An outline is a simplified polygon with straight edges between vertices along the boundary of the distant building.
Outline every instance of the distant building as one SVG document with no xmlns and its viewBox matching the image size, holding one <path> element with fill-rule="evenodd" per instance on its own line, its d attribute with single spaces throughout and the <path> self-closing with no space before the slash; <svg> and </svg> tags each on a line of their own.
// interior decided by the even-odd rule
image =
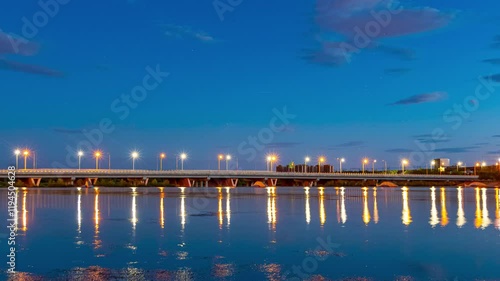
<svg viewBox="0 0 500 281">
<path fill-rule="evenodd" d="M 434 168 L 438 168 L 437 169 L 441 168 L 445 168 L 450 166 L 450 159 L 444 158 L 439 158 L 432 160 L 435 162 L 433 162 L 435 166 Z"/>
</svg>

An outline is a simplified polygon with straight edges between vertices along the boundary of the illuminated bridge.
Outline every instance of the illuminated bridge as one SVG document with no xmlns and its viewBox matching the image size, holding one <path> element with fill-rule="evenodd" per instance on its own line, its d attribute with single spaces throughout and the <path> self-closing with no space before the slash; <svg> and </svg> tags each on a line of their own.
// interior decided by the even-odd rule
<svg viewBox="0 0 500 281">
<path fill-rule="evenodd" d="M 307 173 L 287 172 L 227 170 L 222 171 L 202 170 L 170 170 L 166 171 L 144 170 L 121 170 L 113 169 L 109 170 L 101 169 L 28 169 L 16 171 L 16 181 L 21 181 L 28 186 L 39 186 L 42 179 L 59 180 L 70 186 L 80 182 L 87 186 L 92 186 L 96 184 L 98 179 L 112 179 L 138 182 L 143 185 L 147 185 L 150 179 L 167 180 L 173 185 L 189 187 L 227 186 L 231 187 L 242 186 L 252 186 L 259 182 L 267 186 L 315 186 L 323 184 L 329 181 L 342 180 L 374 181 L 377 183 L 381 181 L 470 181 L 478 180 L 478 176 L 462 175 L 438 175 L 416 174 L 350 173 Z M 0 178 L 5 180 L 8 176 L 8 170 L 0 170 Z"/>
</svg>

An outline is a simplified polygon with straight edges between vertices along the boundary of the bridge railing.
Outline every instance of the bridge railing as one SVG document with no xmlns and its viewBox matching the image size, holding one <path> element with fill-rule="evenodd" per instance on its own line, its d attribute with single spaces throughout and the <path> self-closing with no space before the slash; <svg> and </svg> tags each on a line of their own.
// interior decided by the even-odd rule
<svg viewBox="0 0 500 281">
<path fill-rule="evenodd" d="M 371 173 L 312 173 L 290 172 L 282 172 L 251 170 L 165 170 L 161 171 L 155 170 L 141 170 L 119 169 L 25 169 L 16 170 L 16 174 L 27 176 L 78 176 L 114 176 L 135 177 L 158 176 L 198 177 L 242 177 L 246 176 L 257 177 L 271 178 L 275 177 L 280 178 L 341 178 L 350 177 L 368 179 L 379 179 L 390 178 L 395 179 L 399 178 L 404 179 L 411 179 L 415 178 L 424 179 L 462 179 L 464 180 L 477 179 L 479 176 L 463 175 L 446 175 L 424 174 L 407 174 Z M 0 170 L 0 178 L 7 178 L 8 170 Z"/>
</svg>

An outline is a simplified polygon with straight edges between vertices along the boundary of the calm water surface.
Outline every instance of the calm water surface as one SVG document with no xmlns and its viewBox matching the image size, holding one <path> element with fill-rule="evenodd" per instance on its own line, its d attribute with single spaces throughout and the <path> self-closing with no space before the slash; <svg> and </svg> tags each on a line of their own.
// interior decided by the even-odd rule
<svg viewBox="0 0 500 281">
<path fill-rule="evenodd" d="M 498 189 L 446 188 L 318 188 L 281 187 L 277 188 L 163 188 L 33 189 L 18 191 L 19 208 L 16 267 L 19 272 L 13 280 L 366 280 L 500 280 L 500 206 Z M 1 190 L 0 217 L 7 226 L 7 190 Z M 0 243 L 7 255 L 7 232 L 4 228 Z"/>
</svg>

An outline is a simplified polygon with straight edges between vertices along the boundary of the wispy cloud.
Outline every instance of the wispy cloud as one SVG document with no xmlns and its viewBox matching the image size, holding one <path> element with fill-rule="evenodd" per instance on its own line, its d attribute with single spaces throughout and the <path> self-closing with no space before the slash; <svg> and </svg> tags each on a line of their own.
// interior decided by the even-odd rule
<svg viewBox="0 0 500 281">
<path fill-rule="evenodd" d="M 446 98 L 448 93 L 444 92 L 434 92 L 432 93 L 431 93 L 416 95 L 398 101 L 391 104 L 389 105 L 407 105 L 418 104 L 436 102 L 440 101 Z"/>
<path fill-rule="evenodd" d="M 40 75 L 56 77 L 63 77 L 64 75 L 63 73 L 58 71 L 47 68 L 42 66 L 27 64 L 25 64 L 13 61 L 2 59 L 0 59 L 0 69 L 14 71 Z"/>
<path fill-rule="evenodd" d="M 53 132 L 63 134 L 82 134 L 82 131 L 80 130 L 75 129 L 59 128 L 52 128 Z"/>
<path fill-rule="evenodd" d="M 414 151 L 415 150 L 400 148 L 397 148 L 393 149 L 389 149 L 384 152 L 393 153 L 410 153 Z"/>
<path fill-rule="evenodd" d="M 495 74 L 493 75 L 483 76 L 484 79 L 492 81 L 498 83 L 500 83 L 500 74 Z"/>
<path fill-rule="evenodd" d="M 431 134 L 424 134 L 420 135 L 416 135 L 412 137 L 416 139 L 420 142 L 423 143 L 440 143 L 449 142 L 450 140 L 451 139 L 447 136 L 446 135 L 442 136 L 435 136 Z"/>
<path fill-rule="evenodd" d="M 449 154 L 460 153 L 464 153 L 473 152 L 474 149 L 476 149 L 478 148 L 473 146 L 471 147 L 461 147 L 445 148 L 435 149 L 434 152 L 451 153 Z"/>
<path fill-rule="evenodd" d="M 199 41 L 208 43 L 217 41 L 214 37 L 203 31 L 195 30 L 188 26 L 179 25 L 171 24 L 161 24 L 161 26 L 164 30 L 165 35 L 171 38 L 176 38 L 181 39 L 190 38 L 195 39 Z"/>
<path fill-rule="evenodd" d="M 14 54 L 26 56 L 30 56 L 34 55 L 38 53 L 39 47 L 37 44 L 26 40 L 26 39 L 16 37 L 15 35 L 11 35 L 4 33 L 0 29 L 0 54 Z"/>
<path fill-rule="evenodd" d="M 483 62 L 496 65 L 500 65 L 500 58 L 495 58 L 491 59 L 485 59 L 481 61 Z"/>
<path fill-rule="evenodd" d="M 365 142 L 361 141 L 350 141 L 348 142 L 343 143 L 335 145 L 334 146 L 334 147 L 341 148 L 352 147 L 356 147 L 364 145 Z"/>
<path fill-rule="evenodd" d="M 344 37 L 335 41 L 319 38 L 321 35 L 317 34 L 315 39 L 319 41 L 320 47 L 309 51 L 302 58 L 312 63 L 329 66 L 339 66 L 351 61 L 351 56 L 359 52 L 359 49 L 370 49 L 401 58 L 405 60 L 414 59 L 416 53 L 410 49 L 390 47 L 378 44 L 380 39 L 390 37 L 397 37 L 434 30 L 446 26 L 455 16 L 450 13 L 445 13 L 429 7 L 400 7 L 398 1 L 388 0 L 317 0 L 315 20 L 319 28 L 321 34 L 335 33 L 335 38 Z M 387 24 L 380 26 L 380 32 L 368 36 L 363 32 L 363 46 L 359 46 L 360 29 L 363 30 L 377 22 L 373 15 L 388 11 L 388 7 L 399 12 L 391 14 Z M 332 38 L 330 35 L 325 37 Z"/>
<path fill-rule="evenodd" d="M 496 138 L 500 138 L 500 135 L 493 135 L 492 137 Z"/>
<path fill-rule="evenodd" d="M 270 149 L 275 148 L 273 149 L 282 148 L 289 148 L 294 147 L 301 144 L 300 142 L 273 142 L 275 143 L 270 143 L 264 146 L 268 149 Z"/>
<path fill-rule="evenodd" d="M 353 38 L 356 34 L 357 28 L 364 27 L 369 23 L 374 21 L 373 12 L 379 12 L 387 9 L 388 5 L 396 8 L 396 3 L 392 1 L 380 0 L 361 0 L 357 1 L 347 0 L 318 0 L 317 8 L 318 14 L 316 19 L 318 24 L 323 28 L 334 32 L 342 34 L 348 38 Z M 383 27 L 377 38 L 390 37 L 394 37 L 428 31 L 440 28 L 445 26 L 454 18 L 454 14 L 447 14 L 433 8 L 425 7 L 420 8 L 403 8 L 397 13 L 391 14 L 391 19 L 388 25 Z"/>
</svg>

